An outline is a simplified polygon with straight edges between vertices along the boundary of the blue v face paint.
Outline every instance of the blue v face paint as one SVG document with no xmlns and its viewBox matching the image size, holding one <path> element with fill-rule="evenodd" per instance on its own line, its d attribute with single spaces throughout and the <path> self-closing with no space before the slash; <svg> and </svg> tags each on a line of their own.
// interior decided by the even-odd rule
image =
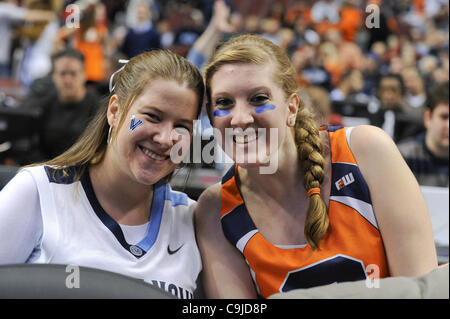
<svg viewBox="0 0 450 319">
<path fill-rule="evenodd" d="M 216 110 L 213 112 L 213 116 L 218 117 L 222 117 L 226 116 L 230 114 L 230 111 L 226 110 Z"/>
<path fill-rule="evenodd" d="M 263 113 L 267 111 L 273 110 L 275 109 L 275 105 L 271 104 L 266 104 L 262 105 L 256 108 L 255 111 L 258 115 L 259 114 Z"/>
<path fill-rule="evenodd" d="M 142 120 L 138 119 L 140 120 L 136 121 L 136 118 L 134 114 L 131 119 L 130 127 L 130 131 L 134 131 L 136 128 L 142 124 L 143 124 Z"/>
</svg>

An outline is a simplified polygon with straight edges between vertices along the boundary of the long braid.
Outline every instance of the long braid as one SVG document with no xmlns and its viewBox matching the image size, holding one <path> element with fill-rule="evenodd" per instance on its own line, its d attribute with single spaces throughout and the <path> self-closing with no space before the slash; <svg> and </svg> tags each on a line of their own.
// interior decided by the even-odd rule
<svg viewBox="0 0 450 319">
<path fill-rule="evenodd" d="M 295 128 L 295 140 L 298 150 L 300 165 L 304 175 L 304 185 L 306 192 L 313 188 L 320 188 L 324 179 L 324 166 L 325 162 L 321 153 L 322 149 L 322 145 L 318 130 L 312 115 L 306 109 L 300 109 L 297 114 Z M 326 233 L 329 225 L 329 221 L 325 204 L 319 194 L 312 194 L 309 199 L 309 203 L 304 230 L 304 234 L 307 241 L 313 249 L 319 248 L 319 243 Z"/>
</svg>

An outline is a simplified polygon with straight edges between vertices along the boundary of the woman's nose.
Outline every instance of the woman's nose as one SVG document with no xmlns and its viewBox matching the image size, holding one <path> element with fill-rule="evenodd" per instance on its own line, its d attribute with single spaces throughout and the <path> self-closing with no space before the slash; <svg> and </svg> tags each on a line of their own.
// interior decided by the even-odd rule
<svg viewBox="0 0 450 319">
<path fill-rule="evenodd" d="M 153 140 L 160 145 L 165 148 L 171 148 L 178 139 L 178 136 L 175 131 L 173 127 L 170 123 L 160 123 L 157 133 L 154 135 Z"/>
<path fill-rule="evenodd" d="M 231 116 L 232 116 L 230 124 L 234 127 L 241 127 L 245 129 L 247 127 L 251 124 L 254 123 L 254 119 L 252 113 L 252 109 L 243 103 L 235 106 L 231 112 Z"/>
</svg>

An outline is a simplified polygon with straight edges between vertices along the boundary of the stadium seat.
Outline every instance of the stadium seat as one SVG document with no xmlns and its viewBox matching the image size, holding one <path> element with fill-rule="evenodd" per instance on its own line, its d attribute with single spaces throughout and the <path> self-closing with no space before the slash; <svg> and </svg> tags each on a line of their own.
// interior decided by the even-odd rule
<svg viewBox="0 0 450 319">
<path fill-rule="evenodd" d="M 16 264 L 0 266 L 0 299 L 132 299 L 175 299 L 175 296 L 142 280 L 129 277 L 115 273 L 91 268 L 68 265 L 46 264 Z"/>
</svg>

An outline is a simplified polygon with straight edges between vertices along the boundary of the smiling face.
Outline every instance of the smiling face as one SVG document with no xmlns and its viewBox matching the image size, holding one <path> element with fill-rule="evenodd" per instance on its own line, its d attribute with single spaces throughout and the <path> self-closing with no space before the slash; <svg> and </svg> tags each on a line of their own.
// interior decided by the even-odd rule
<svg viewBox="0 0 450 319">
<path fill-rule="evenodd" d="M 219 68 L 211 78 L 211 110 L 213 126 L 220 132 L 219 142 L 227 154 L 236 162 L 245 167 L 255 164 L 267 163 L 268 159 L 279 147 L 285 140 L 288 132 L 287 123 L 295 117 L 298 105 L 298 95 L 292 94 L 287 100 L 282 89 L 274 82 L 274 73 L 275 67 L 273 63 L 267 63 L 263 65 L 238 63 L 240 64 L 226 64 Z"/>
<path fill-rule="evenodd" d="M 84 98 L 85 92 L 85 81 L 84 64 L 79 60 L 75 58 L 67 56 L 63 56 L 54 61 L 53 80 L 58 90 L 59 99 L 64 102 L 76 102 Z"/>
<path fill-rule="evenodd" d="M 194 91 L 175 81 L 159 79 L 149 80 L 140 95 L 134 98 L 126 114 L 120 114 L 119 100 L 114 95 L 111 99 L 108 110 L 108 123 L 116 131 L 106 155 L 111 161 L 115 169 L 137 182 L 147 185 L 152 185 L 172 172 L 179 165 L 171 160 L 170 154 L 172 147 L 179 142 L 182 149 L 189 148 L 193 126 L 193 121 L 197 116 L 198 98 Z M 121 116 L 125 117 L 122 121 Z"/>
</svg>

